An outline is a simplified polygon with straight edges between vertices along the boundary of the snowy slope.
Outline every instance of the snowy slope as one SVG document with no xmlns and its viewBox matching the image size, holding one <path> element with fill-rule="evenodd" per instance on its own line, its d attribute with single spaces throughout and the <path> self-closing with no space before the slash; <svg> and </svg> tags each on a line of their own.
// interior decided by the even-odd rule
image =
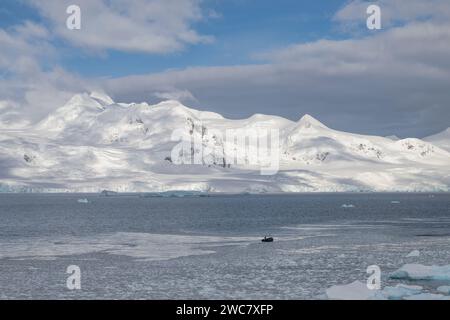
<svg viewBox="0 0 450 320">
<path fill-rule="evenodd" d="M 424 140 L 433 144 L 440 147 L 441 148 L 450 152 L 450 127 L 440 133 L 424 138 Z"/>
<path fill-rule="evenodd" d="M 11 129 L 11 123 L 1 123 L 0 136 L 0 191 L 97 192 L 105 189 L 122 192 L 185 190 L 216 192 L 291 192 L 343 191 L 450 191 L 450 154 L 443 144 L 413 139 L 394 140 L 382 137 L 360 135 L 333 130 L 307 114 L 295 122 L 280 117 L 257 114 L 247 119 L 237 120 L 226 119 L 217 113 L 199 111 L 187 107 L 176 101 L 166 101 L 153 106 L 143 103 L 124 104 L 115 102 L 103 93 L 78 94 L 38 124 Z M 280 147 L 277 153 L 280 163 L 279 171 L 273 175 L 261 175 L 260 168 L 250 161 L 255 157 L 264 163 L 270 155 L 255 154 L 253 149 L 244 150 L 235 140 L 229 141 L 223 133 L 229 129 L 250 131 L 264 134 L 265 130 L 278 130 Z M 198 164 L 177 164 L 171 153 L 180 141 L 199 141 L 202 148 L 192 147 L 189 154 L 182 153 L 181 159 L 188 161 L 191 155 L 202 158 Z M 235 154 L 237 163 L 230 161 L 230 154 Z"/>
</svg>

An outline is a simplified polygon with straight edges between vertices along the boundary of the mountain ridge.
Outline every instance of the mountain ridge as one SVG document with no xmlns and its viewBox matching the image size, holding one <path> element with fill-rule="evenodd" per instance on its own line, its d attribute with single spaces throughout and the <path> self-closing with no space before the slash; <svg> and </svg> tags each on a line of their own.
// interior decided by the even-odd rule
<svg viewBox="0 0 450 320">
<path fill-rule="evenodd" d="M 307 113 L 296 122 L 276 116 L 256 114 L 246 119 L 232 120 L 213 112 L 195 110 L 173 100 L 164 101 L 155 105 L 144 103 L 116 103 L 104 93 L 77 94 L 64 105 L 35 125 L 23 130 L 0 129 L 0 191 L 95 192 L 106 190 L 121 192 L 159 192 L 173 190 L 186 190 L 208 192 L 258 193 L 266 192 L 421 191 L 450 191 L 450 153 L 445 147 L 419 139 L 411 138 L 395 140 L 384 137 L 356 134 L 334 130 Z M 279 148 L 275 157 L 279 162 L 279 170 L 273 175 L 261 176 L 260 165 L 251 162 L 256 156 L 260 164 L 273 160 L 273 154 L 260 155 L 226 139 L 225 130 L 245 130 L 241 132 L 255 132 L 263 136 L 272 130 L 279 132 Z M 181 157 L 185 163 L 193 156 L 202 159 L 198 164 L 176 164 L 172 152 L 180 143 L 194 140 L 201 142 Z M 230 154 L 235 154 L 234 162 L 230 160 Z"/>
</svg>

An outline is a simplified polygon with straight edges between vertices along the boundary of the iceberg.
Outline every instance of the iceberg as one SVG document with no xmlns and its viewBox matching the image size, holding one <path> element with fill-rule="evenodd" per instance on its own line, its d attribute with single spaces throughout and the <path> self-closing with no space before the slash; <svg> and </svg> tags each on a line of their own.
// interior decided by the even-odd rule
<svg viewBox="0 0 450 320">
<path fill-rule="evenodd" d="M 102 196 L 114 196 L 118 194 L 117 192 L 107 190 L 103 190 L 100 194 Z"/>
</svg>

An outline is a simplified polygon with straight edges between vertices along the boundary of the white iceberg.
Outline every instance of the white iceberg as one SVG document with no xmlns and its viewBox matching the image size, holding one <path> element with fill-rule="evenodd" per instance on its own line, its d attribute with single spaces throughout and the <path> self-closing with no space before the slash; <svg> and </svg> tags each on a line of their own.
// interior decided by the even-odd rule
<svg viewBox="0 0 450 320">
<path fill-rule="evenodd" d="M 414 250 L 412 251 L 407 255 L 405 256 L 408 257 L 419 257 L 420 255 L 420 251 L 418 250 Z"/>
<path fill-rule="evenodd" d="M 442 266 L 427 266 L 419 264 L 406 264 L 391 274 L 390 277 L 394 279 L 422 280 L 450 280 L 450 265 Z"/>
</svg>

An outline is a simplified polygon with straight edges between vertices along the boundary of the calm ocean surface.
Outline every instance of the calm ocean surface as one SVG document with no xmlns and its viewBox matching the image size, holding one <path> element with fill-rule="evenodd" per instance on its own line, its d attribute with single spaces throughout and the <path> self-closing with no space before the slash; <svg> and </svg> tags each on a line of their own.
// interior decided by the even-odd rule
<svg viewBox="0 0 450 320">
<path fill-rule="evenodd" d="M 47 299 L 51 298 L 100 299 L 114 298 L 131 299 L 230 299 L 305 299 L 320 298 L 325 289 L 333 285 L 367 280 L 366 267 L 377 264 L 382 270 L 383 285 L 390 284 L 388 274 L 406 263 L 437 264 L 450 264 L 450 194 L 328 194 L 227 196 L 181 198 L 143 198 L 136 196 L 102 197 L 98 195 L 65 194 L 61 195 L 21 194 L 0 194 L 0 299 Z M 81 290 L 71 291 L 66 288 L 67 268 L 71 264 L 81 268 Z M 261 243 L 260 238 L 268 234 L 276 238 L 274 243 Z M 422 253 L 419 257 L 406 258 L 407 253 L 417 249 Z M 80 203 L 78 199 L 87 199 L 89 203 Z"/>
</svg>

